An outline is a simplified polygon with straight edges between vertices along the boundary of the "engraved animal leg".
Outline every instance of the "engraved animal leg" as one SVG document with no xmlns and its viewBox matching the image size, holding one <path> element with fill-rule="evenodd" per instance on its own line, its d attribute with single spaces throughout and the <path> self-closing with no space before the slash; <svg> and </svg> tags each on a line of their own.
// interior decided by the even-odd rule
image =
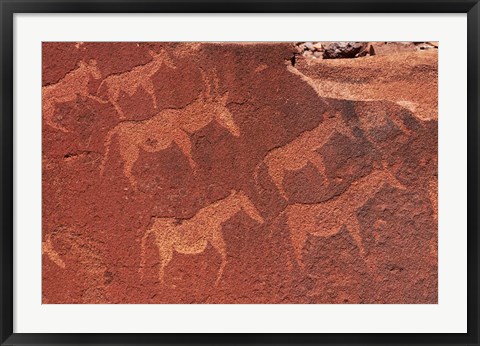
<svg viewBox="0 0 480 346">
<path fill-rule="evenodd" d="M 86 94 L 88 95 L 84 95 L 88 98 L 96 102 L 103 104 L 109 103 L 109 101 L 104 100 L 97 96 L 89 94 Z"/>
<path fill-rule="evenodd" d="M 109 96 L 108 98 L 110 102 L 113 106 L 119 115 L 120 119 L 125 119 L 125 116 L 123 111 L 119 105 L 118 102 L 120 94 L 120 92 L 119 88 L 115 87 L 109 90 Z"/>
<path fill-rule="evenodd" d="M 143 83 L 143 87 L 147 93 L 148 93 L 151 98 L 155 109 L 157 109 L 157 101 L 154 87 L 153 83 L 150 79 L 146 79 Z"/>
<path fill-rule="evenodd" d="M 181 130 L 175 132 L 173 137 L 175 142 L 180 148 L 182 152 L 187 158 L 191 167 L 195 174 L 198 167 L 192 156 L 192 148 L 191 141 L 187 133 Z"/>
<path fill-rule="evenodd" d="M 269 174 L 277 189 L 279 193 L 284 199 L 288 201 L 288 197 L 285 190 L 283 186 L 284 173 L 284 168 L 282 163 L 278 161 L 269 161 L 271 162 L 266 162 L 268 169 Z"/>
<path fill-rule="evenodd" d="M 361 235 L 361 228 L 356 216 L 352 215 L 353 216 L 349 217 L 345 223 L 350 234 L 354 240 L 359 250 L 360 254 L 364 259 L 365 257 L 365 251 Z"/>
<path fill-rule="evenodd" d="M 307 232 L 301 227 L 290 228 L 290 232 L 293 248 L 294 246 L 294 250 L 297 263 L 303 271 L 304 268 L 303 257 L 303 256 L 302 252 L 307 238 Z"/>
<path fill-rule="evenodd" d="M 240 136 L 240 130 L 238 126 L 235 122 L 232 115 L 226 107 L 224 107 L 224 109 L 218 111 L 218 112 L 215 116 L 216 121 L 223 127 L 229 131 L 233 136 L 238 137 Z"/>
<path fill-rule="evenodd" d="M 308 231 L 305 226 L 302 220 L 297 220 L 296 216 L 300 216 L 302 214 L 299 210 L 295 210 L 287 209 L 287 222 L 290 232 L 291 241 L 293 246 L 296 259 L 297 263 L 302 271 L 304 268 L 302 251 L 308 236 Z"/>
<path fill-rule="evenodd" d="M 318 172 L 322 178 L 323 182 L 326 183 L 328 182 L 328 178 L 326 174 L 326 171 L 324 162 L 323 157 L 319 154 L 315 152 L 310 152 L 308 156 L 308 160 L 315 166 Z"/>
<path fill-rule="evenodd" d="M 215 282 L 215 286 L 217 286 L 223 274 L 224 269 L 226 265 L 227 261 L 226 245 L 223 239 L 223 238 L 220 227 L 218 227 L 213 230 L 212 235 L 210 241 L 212 245 L 217 251 L 220 255 L 222 260 L 217 276 L 217 278 Z"/>
<path fill-rule="evenodd" d="M 122 120 L 126 118 L 123 111 L 116 101 L 111 101 L 111 105 L 112 104 L 119 115 L 119 118 Z"/>
<path fill-rule="evenodd" d="M 143 279 L 144 275 L 145 268 L 146 262 L 146 243 L 148 239 L 149 235 L 154 231 L 152 229 L 148 229 L 150 230 L 147 230 L 141 240 L 141 257 L 140 266 L 139 270 L 141 278 Z"/>
<path fill-rule="evenodd" d="M 158 244 L 157 242 L 157 245 L 159 249 L 159 255 L 161 260 L 160 264 L 159 273 L 159 280 L 161 284 L 165 283 L 164 279 L 165 273 L 165 269 L 166 267 L 172 259 L 173 257 L 173 247 L 171 246 L 165 246 L 162 244 Z"/>
<path fill-rule="evenodd" d="M 136 191 L 137 189 L 137 181 L 134 175 L 133 174 L 133 167 L 136 161 L 138 160 L 139 156 L 139 150 L 137 146 L 132 145 L 126 153 L 122 153 L 122 157 L 124 158 L 124 173 L 131 185 Z"/>
</svg>

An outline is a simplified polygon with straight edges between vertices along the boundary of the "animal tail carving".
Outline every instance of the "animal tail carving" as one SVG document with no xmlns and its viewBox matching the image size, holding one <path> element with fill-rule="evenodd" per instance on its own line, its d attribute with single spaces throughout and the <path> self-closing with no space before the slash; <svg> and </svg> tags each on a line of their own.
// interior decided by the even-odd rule
<svg viewBox="0 0 480 346">
<path fill-rule="evenodd" d="M 303 243 L 304 243 L 303 239 L 307 237 L 307 232 L 303 229 L 298 233 L 288 227 L 288 221 L 289 205 L 284 210 L 277 215 L 273 221 L 270 233 L 271 238 L 276 234 L 281 234 L 281 239 L 286 239 L 285 246 L 287 247 L 286 251 L 288 259 L 287 268 L 290 273 L 300 272 L 304 270 L 304 267 L 302 255 Z"/>
<path fill-rule="evenodd" d="M 115 135 L 117 132 L 117 127 L 114 128 L 108 132 L 105 142 L 105 148 L 106 148 L 104 156 L 100 165 L 100 171 L 101 175 L 103 175 L 110 150 L 111 143 L 113 135 Z"/>
</svg>

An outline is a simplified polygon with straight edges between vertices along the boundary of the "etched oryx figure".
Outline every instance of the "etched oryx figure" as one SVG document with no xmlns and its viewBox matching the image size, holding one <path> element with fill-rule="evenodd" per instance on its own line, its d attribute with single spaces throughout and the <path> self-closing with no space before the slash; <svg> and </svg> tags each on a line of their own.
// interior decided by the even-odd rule
<svg viewBox="0 0 480 346">
<path fill-rule="evenodd" d="M 56 105 L 59 103 L 63 103 L 77 100 L 78 97 L 87 97 L 99 102 L 104 102 L 96 96 L 90 94 L 88 86 L 91 78 L 97 79 L 101 79 L 101 74 L 97 66 L 96 60 L 93 59 L 87 62 L 81 61 L 79 62 L 77 68 L 66 74 L 59 82 L 42 87 L 42 108 L 43 116 L 47 125 L 64 132 L 68 132 L 68 130 L 53 120 Z"/>
<path fill-rule="evenodd" d="M 108 133 L 105 142 L 106 149 L 104 158 L 101 164 L 101 173 L 103 174 L 112 142 L 113 135 L 117 137 L 121 157 L 124 164 L 124 173 L 133 188 L 137 190 L 137 181 L 132 172 L 133 166 L 138 159 L 141 151 L 156 152 L 166 149 L 175 142 L 187 159 L 194 173 L 198 165 L 193 158 L 190 135 L 206 126 L 214 120 L 236 137 L 240 136 L 240 131 L 232 115 L 226 106 L 228 98 L 228 91 L 222 95 L 218 95 L 218 80 L 214 79 L 214 92 L 211 91 L 211 85 L 206 76 L 202 73 L 206 85 L 205 89 L 194 102 L 181 109 L 166 109 L 149 119 L 141 121 L 122 121 Z"/>
<path fill-rule="evenodd" d="M 215 285 L 217 285 L 222 275 L 227 262 L 227 258 L 226 245 L 223 238 L 222 231 L 222 224 L 229 220 L 237 213 L 242 210 L 251 218 L 262 224 L 264 220 L 254 205 L 246 195 L 242 192 L 231 191 L 230 195 L 201 209 L 191 218 L 182 222 L 179 224 L 175 218 L 155 218 L 150 228 L 145 233 L 141 241 L 141 256 L 140 271 L 142 278 L 146 262 L 146 246 L 149 236 L 153 234 L 160 258 L 159 281 L 163 284 L 166 267 L 172 259 L 174 250 L 179 253 L 192 255 L 202 253 L 206 249 L 208 242 L 212 245 L 220 255 L 222 260 L 218 273 Z"/>
<path fill-rule="evenodd" d="M 97 90 L 97 95 L 105 85 L 106 91 L 108 101 L 111 103 L 119 115 L 120 119 L 125 119 L 124 113 L 119 104 L 119 100 L 122 93 L 126 93 L 130 97 L 134 95 L 139 88 L 143 88 L 146 93 L 151 97 L 154 108 L 157 109 L 157 101 L 152 78 L 163 65 L 165 65 L 172 69 L 176 68 L 173 63 L 164 51 L 158 53 L 149 52 L 153 59 L 149 63 L 135 67 L 129 71 L 123 73 L 111 75 L 107 77 L 102 81 Z"/>
</svg>

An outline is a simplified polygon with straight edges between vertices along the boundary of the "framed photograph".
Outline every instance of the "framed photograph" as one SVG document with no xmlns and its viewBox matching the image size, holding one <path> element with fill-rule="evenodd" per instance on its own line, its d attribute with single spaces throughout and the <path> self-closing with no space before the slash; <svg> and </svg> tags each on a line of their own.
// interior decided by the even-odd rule
<svg viewBox="0 0 480 346">
<path fill-rule="evenodd" d="M 324 344 L 425 344 L 478 345 L 478 266 L 479 18 L 479 1 L 209 1 L 1 1 L 1 241 L 1 345 Z"/>
</svg>

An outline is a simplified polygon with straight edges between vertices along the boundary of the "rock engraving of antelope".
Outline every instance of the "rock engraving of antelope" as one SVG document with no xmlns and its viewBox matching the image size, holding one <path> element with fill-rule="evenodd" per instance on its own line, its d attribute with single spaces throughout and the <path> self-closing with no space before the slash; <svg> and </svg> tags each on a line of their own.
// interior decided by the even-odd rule
<svg viewBox="0 0 480 346">
<path fill-rule="evenodd" d="M 158 53 L 149 52 L 153 59 L 149 63 L 135 67 L 131 70 L 123 73 L 111 75 L 107 77 L 102 81 L 97 90 L 97 95 L 104 85 L 106 88 L 107 100 L 111 103 L 119 115 L 120 119 L 125 119 L 124 113 L 119 104 L 119 100 L 122 92 L 131 97 L 136 93 L 139 88 L 143 88 L 150 97 L 155 109 L 157 109 L 157 101 L 153 82 L 152 78 L 159 69 L 164 65 L 174 69 L 176 68 L 173 63 L 164 51 Z"/>
<path fill-rule="evenodd" d="M 87 97 L 99 102 L 104 102 L 96 96 L 90 94 L 88 86 L 91 78 L 97 79 L 101 79 L 101 74 L 97 66 L 96 60 L 92 59 L 87 63 L 83 61 L 79 61 L 77 68 L 68 73 L 57 83 L 42 87 L 42 110 L 46 124 L 56 129 L 64 132 L 68 132 L 68 130 L 53 120 L 56 104 L 78 100 L 77 97 Z"/>
<path fill-rule="evenodd" d="M 337 234 L 345 226 L 355 242 L 362 257 L 365 258 L 365 250 L 363 246 L 362 241 L 360 226 L 357 216 L 357 210 L 360 208 L 371 198 L 387 184 L 398 189 L 404 190 L 407 188 L 398 181 L 385 165 L 382 169 L 377 169 L 353 183 L 345 192 L 331 199 L 321 203 L 315 204 L 292 204 L 286 207 L 279 217 L 285 215 L 287 224 L 290 231 L 291 239 L 297 263 L 303 268 L 302 253 L 303 247 L 309 234 L 319 237 L 328 237 Z"/>
<path fill-rule="evenodd" d="M 199 210 L 192 218 L 185 220 L 179 224 L 175 218 L 155 218 L 150 228 L 146 231 L 141 240 L 141 254 L 140 273 L 143 279 L 144 270 L 146 261 L 146 246 L 149 236 L 153 234 L 160 258 L 159 279 L 160 283 L 164 284 L 165 268 L 172 259 L 174 251 L 183 254 L 192 255 L 202 253 L 206 249 L 208 242 L 212 245 L 220 255 L 222 260 L 215 283 L 217 286 L 221 278 L 225 267 L 227 263 L 227 257 L 226 246 L 222 234 L 222 224 L 229 220 L 237 213 L 242 210 L 251 218 L 261 224 L 265 221 L 254 205 L 246 195 L 242 192 L 232 191 L 230 195 Z"/>
<path fill-rule="evenodd" d="M 268 172 L 278 191 L 283 198 L 288 201 L 288 197 L 283 185 L 284 178 L 287 171 L 299 170 L 306 166 L 308 163 L 312 163 L 325 181 L 327 179 L 323 157 L 316 151 L 320 148 L 328 141 L 335 132 L 342 134 L 354 140 L 354 134 L 344 123 L 339 113 L 332 114 L 324 113 L 324 120 L 315 128 L 309 131 L 305 131 L 292 141 L 281 147 L 276 148 L 268 152 L 262 161 L 256 167 L 254 174 L 254 180 L 258 186 L 258 176 L 261 165 L 265 164 Z"/>
<path fill-rule="evenodd" d="M 134 164 L 138 160 L 141 150 L 149 152 L 157 152 L 166 149 L 175 142 L 187 159 L 193 171 L 197 170 L 197 165 L 193 157 L 190 135 L 206 126 L 214 120 L 236 137 L 240 136 L 240 131 L 232 115 L 226 106 L 228 98 L 228 92 L 218 96 L 218 80 L 214 79 L 214 92 L 206 75 L 202 73 L 205 84 L 205 89 L 195 101 L 182 109 L 166 109 L 149 119 L 141 121 L 123 121 L 108 132 L 105 142 L 105 155 L 100 167 L 101 174 L 103 174 L 110 149 L 113 135 L 117 136 L 119 144 L 120 154 L 124 164 L 124 173 L 133 188 L 137 190 L 137 181 L 132 172 Z"/>
</svg>

